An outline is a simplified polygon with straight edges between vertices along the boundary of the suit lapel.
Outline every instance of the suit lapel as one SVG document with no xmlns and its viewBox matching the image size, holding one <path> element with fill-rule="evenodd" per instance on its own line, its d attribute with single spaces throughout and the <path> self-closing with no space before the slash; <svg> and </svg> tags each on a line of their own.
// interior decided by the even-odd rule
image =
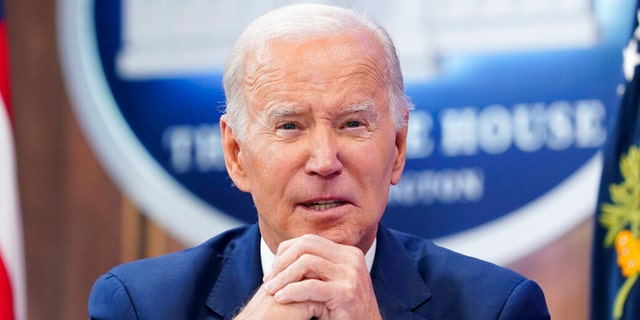
<svg viewBox="0 0 640 320">
<path fill-rule="evenodd" d="M 424 281 L 418 272 L 415 263 L 410 257 L 405 247 L 384 226 L 380 225 L 378 233 L 376 255 L 371 275 L 379 307 L 384 319 L 425 319 L 411 311 L 424 304 L 430 298 L 430 293 Z"/>
<path fill-rule="evenodd" d="M 221 256 L 222 269 L 215 283 L 207 300 L 207 306 L 213 311 L 221 316 L 225 319 L 229 319 L 251 298 L 255 291 L 262 283 L 263 274 L 260 261 L 259 248 L 259 241 L 260 237 L 257 225 L 252 225 L 243 236 L 236 241 L 232 250 L 229 250 L 230 255 L 225 257 Z"/>
<path fill-rule="evenodd" d="M 378 233 L 376 255 L 371 274 L 375 294 L 384 319 L 425 319 L 412 311 L 426 302 L 430 298 L 430 293 L 418 271 L 414 261 L 410 257 L 403 245 L 388 230 L 380 224 Z M 234 245 L 235 247 L 229 256 L 223 256 L 219 257 L 222 269 L 216 281 L 207 300 L 207 305 L 211 310 L 225 319 L 229 319 L 251 298 L 255 291 L 262 283 L 262 273 L 259 250 L 260 236 L 257 225 L 253 225 L 248 230 Z"/>
</svg>

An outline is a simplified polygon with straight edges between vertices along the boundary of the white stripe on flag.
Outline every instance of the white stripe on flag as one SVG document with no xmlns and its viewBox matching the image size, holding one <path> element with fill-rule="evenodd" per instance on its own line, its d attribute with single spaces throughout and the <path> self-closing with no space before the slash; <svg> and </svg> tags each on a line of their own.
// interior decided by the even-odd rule
<svg viewBox="0 0 640 320">
<path fill-rule="evenodd" d="M 16 177 L 16 169 L 14 157 L 14 150 L 12 128 L 9 121 L 6 107 L 0 97 L 0 253 L 5 264 L 13 290 L 15 315 L 16 320 L 26 320 L 26 294 L 23 255 L 22 228 L 20 223 Z"/>
</svg>

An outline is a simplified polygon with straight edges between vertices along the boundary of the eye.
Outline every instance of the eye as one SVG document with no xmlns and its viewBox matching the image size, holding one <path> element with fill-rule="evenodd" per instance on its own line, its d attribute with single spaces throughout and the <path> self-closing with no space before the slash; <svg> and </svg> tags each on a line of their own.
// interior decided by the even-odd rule
<svg viewBox="0 0 640 320">
<path fill-rule="evenodd" d="M 288 122 L 290 123 L 285 123 L 280 126 L 280 129 L 287 130 L 294 130 L 298 128 L 298 126 L 294 123 Z"/>
<path fill-rule="evenodd" d="M 363 124 L 362 122 L 354 120 L 353 120 L 345 122 L 345 127 L 348 128 L 356 128 L 362 126 Z"/>
</svg>

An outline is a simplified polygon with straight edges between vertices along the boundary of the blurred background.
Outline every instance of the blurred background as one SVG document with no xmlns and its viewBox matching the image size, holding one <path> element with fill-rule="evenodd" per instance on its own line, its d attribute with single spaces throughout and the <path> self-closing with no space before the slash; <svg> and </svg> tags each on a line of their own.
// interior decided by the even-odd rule
<svg viewBox="0 0 640 320">
<path fill-rule="evenodd" d="M 119 263 L 179 250 L 194 245 L 229 227 L 256 220 L 249 198 L 230 187 L 217 145 L 218 108 L 224 101 L 220 85 L 220 70 L 231 44 L 247 23 L 266 10 L 294 1 L 132 0 L 59 1 L 3 0 L 9 55 L 10 92 L 25 261 L 28 319 L 87 319 L 87 297 L 95 279 Z M 618 88 L 622 81 L 622 52 L 633 26 L 635 1 L 470 1 L 406 1 L 394 2 L 332 1 L 371 12 L 386 26 L 396 42 L 405 72 L 408 93 L 416 106 L 410 125 L 408 163 L 402 182 L 392 190 L 384 223 L 394 228 L 421 235 L 450 248 L 512 268 L 542 285 L 553 319 L 588 319 L 593 224 L 602 162 L 600 153 L 614 120 L 611 116 L 619 103 Z"/>
</svg>

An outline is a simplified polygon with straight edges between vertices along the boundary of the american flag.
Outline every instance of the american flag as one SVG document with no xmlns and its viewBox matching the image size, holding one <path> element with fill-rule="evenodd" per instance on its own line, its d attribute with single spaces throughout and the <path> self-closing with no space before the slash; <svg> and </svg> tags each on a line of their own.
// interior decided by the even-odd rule
<svg viewBox="0 0 640 320">
<path fill-rule="evenodd" d="M 3 2 L 0 0 L 0 320 L 26 320 L 26 288 L 25 290 L 22 238 L 22 230 L 20 221 L 16 177 L 16 170 L 14 149 L 13 128 L 11 120 L 11 111 L 9 103 L 9 71 L 7 39 Z"/>
</svg>

